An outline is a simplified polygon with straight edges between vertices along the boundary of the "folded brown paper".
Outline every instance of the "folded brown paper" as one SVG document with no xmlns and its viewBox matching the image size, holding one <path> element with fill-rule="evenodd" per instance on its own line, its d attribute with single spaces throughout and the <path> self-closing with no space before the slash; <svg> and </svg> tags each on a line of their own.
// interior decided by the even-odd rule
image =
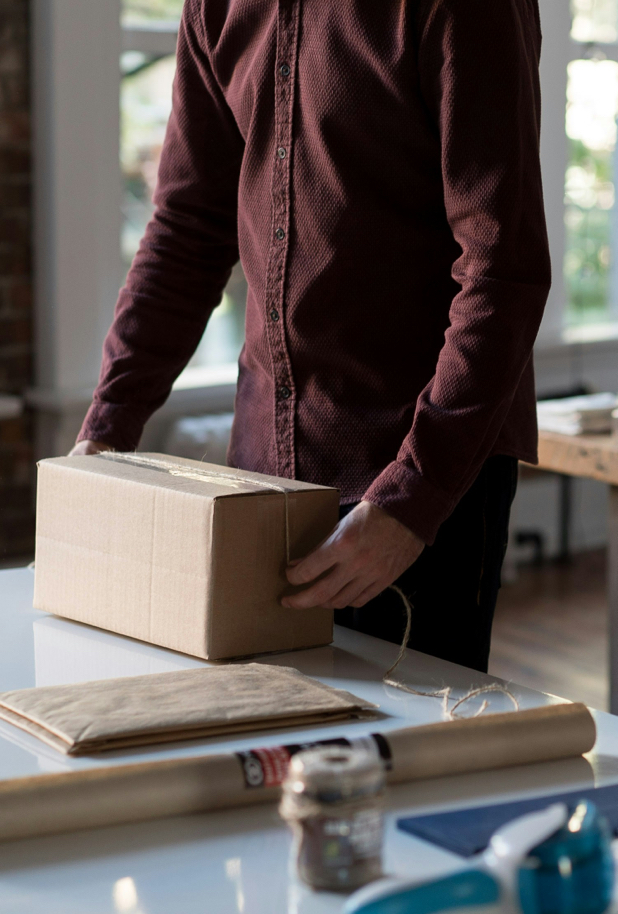
<svg viewBox="0 0 618 914">
<path fill-rule="evenodd" d="M 333 641 L 333 611 L 318 607 L 307 613 L 282 608 L 281 596 L 291 590 L 285 574 L 288 554 L 293 558 L 308 554 L 332 529 L 338 520 L 339 494 L 336 489 L 158 454 L 107 454 L 42 460 L 38 466 L 34 607 L 38 609 L 205 659 L 226 659 L 319 646 Z"/>
<path fill-rule="evenodd" d="M 361 716 L 376 706 L 342 690 L 337 690 L 287 667 L 251 663 L 20 690 L 0 693 L 0 717 L 42 740 L 62 752 L 77 755 L 140 745 L 284 727 L 326 723 Z"/>
<path fill-rule="evenodd" d="M 248 755 L 252 760 L 286 758 L 286 747 L 271 747 L 248 753 L 234 753 L 133 764 L 16 779 L 0 783 L 0 841 L 153 819 L 280 800 L 278 781 L 255 778 L 255 764 L 248 779 L 246 765 Z M 580 756 L 594 747 L 596 736 L 594 719 L 583 704 L 563 704 L 390 731 L 374 740 L 384 754 L 390 754 L 389 784 Z"/>
</svg>

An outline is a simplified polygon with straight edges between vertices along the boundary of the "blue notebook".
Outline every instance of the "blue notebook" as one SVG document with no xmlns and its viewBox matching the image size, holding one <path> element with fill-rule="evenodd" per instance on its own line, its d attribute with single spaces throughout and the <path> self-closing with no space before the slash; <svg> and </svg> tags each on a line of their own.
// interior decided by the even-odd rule
<svg viewBox="0 0 618 914">
<path fill-rule="evenodd" d="M 562 802 L 573 806 L 581 799 L 588 799 L 595 803 L 600 812 L 608 821 L 615 835 L 618 835 L 618 785 L 586 789 L 502 804 L 399 819 L 397 825 L 402 830 L 464 857 L 468 857 L 485 850 L 494 831 L 516 817 L 545 808 L 553 803 Z"/>
</svg>

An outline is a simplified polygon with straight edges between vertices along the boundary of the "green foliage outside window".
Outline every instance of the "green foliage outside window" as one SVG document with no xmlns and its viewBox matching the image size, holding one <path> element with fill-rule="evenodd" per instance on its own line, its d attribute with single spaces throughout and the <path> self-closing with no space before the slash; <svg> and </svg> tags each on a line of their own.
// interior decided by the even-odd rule
<svg viewBox="0 0 618 914">
<path fill-rule="evenodd" d="M 616 0 L 571 0 L 572 27 L 571 34 L 574 40 L 581 42 L 616 42 L 618 35 L 618 5 Z"/>
<path fill-rule="evenodd" d="M 613 195 L 613 157 L 610 151 L 591 151 L 580 140 L 569 140 L 569 166 L 567 171 L 565 207 L 566 241 L 565 275 L 569 297 L 568 324 L 599 323 L 608 319 L 608 302 L 610 298 L 610 247 Z"/>
<path fill-rule="evenodd" d="M 569 64 L 566 115 L 569 157 L 565 183 L 565 221 L 566 243 L 564 267 L 567 297 L 566 321 L 568 325 L 601 323 L 615 320 L 614 305 L 616 293 L 612 263 L 615 242 L 613 236 L 614 210 L 614 153 L 616 145 L 616 116 L 618 112 L 618 63 L 599 57 L 589 59 L 575 59 Z M 592 10 L 605 13 L 604 25 L 608 28 L 608 4 L 595 6 L 594 0 L 576 0 L 580 5 L 587 2 Z"/>
<path fill-rule="evenodd" d="M 184 0 L 123 0 L 123 9 L 122 16 L 125 23 L 131 23 L 179 20 Z"/>
</svg>

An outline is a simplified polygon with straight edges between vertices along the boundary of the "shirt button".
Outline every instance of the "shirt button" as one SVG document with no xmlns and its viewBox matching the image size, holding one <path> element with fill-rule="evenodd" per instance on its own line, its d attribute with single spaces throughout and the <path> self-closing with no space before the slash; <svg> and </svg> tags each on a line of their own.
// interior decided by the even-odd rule
<svg viewBox="0 0 618 914">
<path fill-rule="evenodd" d="M 270 312 L 270 316 L 273 321 L 278 321 L 279 319 L 279 312 L 274 307 Z"/>
<path fill-rule="evenodd" d="M 286 149 L 282 147 L 279 147 L 277 151 L 278 157 L 283 160 L 286 156 Z"/>
<path fill-rule="evenodd" d="M 283 386 L 279 388 L 279 395 L 280 399 L 286 400 L 291 396 L 291 392 L 289 388 L 287 386 Z"/>
<path fill-rule="evenodd" d="M 285 236 L 285 232 L 282 228 L 278 228 L 275 233 L 276 237 L 278 240 L 282 240 Z"/>
<path fill-rule="evenodd" d="M 289 65 L 287 64 L 283 64 L 280 68 L 280 74 L 284 77 L 288 77 L 290 74 L 291 70 Z"/>
</svg>

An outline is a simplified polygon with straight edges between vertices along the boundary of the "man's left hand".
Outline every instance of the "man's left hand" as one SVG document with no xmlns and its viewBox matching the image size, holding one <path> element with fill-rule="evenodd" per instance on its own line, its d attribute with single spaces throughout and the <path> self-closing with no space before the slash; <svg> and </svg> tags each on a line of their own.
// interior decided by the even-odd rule
<svg viewBox="0 0 618 914">
<path fill-rule="evenodd" d="M 328 538 L 303 559 L 292 562 L 287 570 L 288 581 L 294 585 L 310 584 L 304 591 L 282 598 L 282 605 L 287 608 L 302 609 L 318 606 L 333 609 L 363 606 L 396 580 L 419 557 L 426 544 L 403 524 L 372 503 L 363 501 L 338 523 Z"/>
</svg>

